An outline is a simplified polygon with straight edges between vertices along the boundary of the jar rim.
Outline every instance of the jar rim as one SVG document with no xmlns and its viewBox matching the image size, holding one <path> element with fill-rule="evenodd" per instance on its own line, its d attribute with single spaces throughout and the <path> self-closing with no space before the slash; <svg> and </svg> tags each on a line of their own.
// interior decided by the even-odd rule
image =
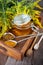
<svg viewBox="0 0 43 65">
<path fill-rule="evenodd" d="M 29 15 L 25 14 L 21 14 L 21 15 L 16 16 L 13 21 L 12 25 L 14 25 L 14 24 L 18 26 L 21 26 L 26 24 L 30 22 L 31 18 Z"/>
</svg>

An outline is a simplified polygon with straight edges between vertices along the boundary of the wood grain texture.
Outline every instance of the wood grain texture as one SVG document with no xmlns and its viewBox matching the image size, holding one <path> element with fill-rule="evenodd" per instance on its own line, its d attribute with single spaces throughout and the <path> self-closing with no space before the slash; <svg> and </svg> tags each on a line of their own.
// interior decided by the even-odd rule
<svg viewBox="0 0 43 65">
<path fill-rule="evenodd" d="M 32 38 L 28 39 L 25 43 L 25 44 L 21 50 L 21 51 L 24 55 L 25 53 L 32 43 L 34 39 L 35 38 Z M 32 32 L 32 34 L 37 34 L 34 32 Z"/>
<path fill-rule="evenodd" d="M 7 56 L 1 53 L 0 54 L 0 65 L 5 65 L 5 64 L 7 60 Z"/>
<path fill-rule="evenodd" d="M 11 48 L 6 45 L 5 46 L 1 40 L 0 43 L 0 52 L 1 52 L 6 55 L 10 56 L 18 60 L 21 60 L 22 58 L 22 53 L 17 50 L 13 48 Z"/>
</svg>

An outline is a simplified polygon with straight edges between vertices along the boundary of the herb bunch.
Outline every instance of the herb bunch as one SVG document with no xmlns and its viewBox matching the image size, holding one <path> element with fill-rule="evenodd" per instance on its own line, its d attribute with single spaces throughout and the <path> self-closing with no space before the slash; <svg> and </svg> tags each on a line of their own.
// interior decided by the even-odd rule
<svg viewBox="0 0 43 65">
<path fill-rule="evenodd" d="M 40 9 L 43 9 L 43 8 L 40 7 L 38 3 L 42 0 L 35 0 L 37 1 L 31 0 L 21 0 L 20 2 L 17 0 L 0 0 L 0 8 L 1 6 L 0 11 L 0 39 L 2 37 L 5 32 L 9 29 L 11 29 L 12 25 L 11 27 L 11 22 L 15 16 L 22 14 L 25 14 L 30 15 L 33 20 L 33 23 L 38 24 L 42 29 L 42 26 L 38 18 L 39 18 L 39 16 L 41 12 L 38 10 L 33 9 L 36 7 Z M 14 4 L 9 7 L 8 4 L 10 3 Z"/>
<path fill-rule="evenodd" d="M 14 17 L 21 14 L 25 14 L 30 15 L 33 20 L 32 22 L 39 25 L 42 29 L 43 27 L 40 22 L 38 18 L 39 18 L 41 11 L 33 9 L 36 7 L 40 9 L 43 9 L 39 4 L 39 2 L 42 0 L 34 0 L 36 1 L 32 0 L 21 0 L 20 2 L 17 0 L 13 0 L 15 1 L 11 1 L 14 5 L 15 6 L 11 6 L 10 11 L 8 8 L 7 10 L 8 12 L 12 11 L 11 14 L 13 12 Z"/>
<path fill-rule="evenodd" d="M 30 15 L 33 20 L 33 23 L 38 24 L 42 29 L 43 27 L 40 22 L 38 18 L 39 18 L 41 11 L 33 9 L 36 7 L 40 9 L 43 9 L 42 6 L 41 8 L 39 4 L 38 3 L 42 0 L 34 0 L 36 1 L 32 0 L 21 0 L 19 3 L 18 0 L 17 0 L 14 2 L 15 4 L 16 5 L 10 8 L 14 9 L 14 14 L 15 12 L 14 16 L 16 16 L 20 14 L 25 14 Z"/>
<path fill-rule="evenodd" d="M 11 24 L 9 20 L 10 20 L 7 15 L 6 10 L 7 12 L 7 8 L 10 8 L 6 5 L 11 1 L 9 0 L 0 0 L 0 7 L 1 5 L 0 12 L 0 39 L 2 37 L 5 32 L 9 29 L 11 29 Z"/>
</svg>

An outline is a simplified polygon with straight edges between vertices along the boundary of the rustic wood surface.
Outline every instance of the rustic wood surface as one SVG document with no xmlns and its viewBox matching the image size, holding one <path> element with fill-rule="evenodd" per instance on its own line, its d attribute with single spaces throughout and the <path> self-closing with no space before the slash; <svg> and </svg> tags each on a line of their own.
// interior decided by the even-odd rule
<svg viewBox="0 0 43 65">
<path fill-rule="evenodd" d="M 34 38 L 30 38 L 32 39 L 29 39 L 16 45 L 14 48 L 8 47 L 10 46 L 5 45 L 3 40 L 0 40 L 0 52 L 1 52 L 6 55 L 9 56 L 10 56 L 17 60 L 22 60 L 26 51 L 30 46 L 32 43 Z M 36 34 L 36 33 L 31 31 L 32 34 Z"/>
<path fill-rule="evenodd" d="M 32 60 L 33 65 L 43 65 L 43 39 L 38 50 L 36 51 L 34 51 L 34 58 L 33 60 L 31 55 L 31 57 L 23 57 L 25 58 L 21 61 L 17 61 L 14 59 L 10 57 L 9 56 L 5 65 L 31 65 L 31 58 Z"/>
<path fill-rule="evenodd" d="M 11 58 L 11 57 L 7 59 L 7 56 L 6 56 L 2 54 L 0 54 L 0 65 L 27 65 L 31 65 L 31 57 L 24 57 L 23 61 L 16 61 L 15 59 Z M 38 50 L 34 52 L 34 65 L 43 65 L 43 39 Z M 7 63 L 6 62 L 7 60 Z M 6 63 L 6 64 L 5 64 L 5 63 Z"/>
<path fill-rule="evenodd" d="M 7 56 L 2 54 L 1 52 L 0 55 L 0 65 L 5 65 L 7 58 Z"/>
<path fill-rule="evenodd" d="M 10 57 L 9 56 L 7 60 L 7 56 L 6 56 L 2 54 L 0 54 L 0 65 L 31 65 L 31 57 L 24 57 L 23 61 L 17 61 L 14 59 Z M 34 52 L 34 65 L 43 65 L 43 39 L 38 50 Z M 7 62 L 6 63 L 6 61 L 7 61 Z"/>
</svg>

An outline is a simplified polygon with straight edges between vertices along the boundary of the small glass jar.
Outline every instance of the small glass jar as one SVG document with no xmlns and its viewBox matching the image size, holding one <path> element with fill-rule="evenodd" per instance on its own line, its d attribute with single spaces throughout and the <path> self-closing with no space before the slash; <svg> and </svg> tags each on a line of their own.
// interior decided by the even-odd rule
<svg viewBox="0 0 43 65">
<path fill-rule="evenodd" d="M 21 15 L 19 15 L 15 17 L 12 23 L 12 33 L 18 36 L 19 35 L 26 35 L 30 33 L 31 31 L 31 29 L 29 28 L 31 24 L 31 17 L 30 16 L 25 14 L 26 15 L 23 14 Z"/>
</svg>

